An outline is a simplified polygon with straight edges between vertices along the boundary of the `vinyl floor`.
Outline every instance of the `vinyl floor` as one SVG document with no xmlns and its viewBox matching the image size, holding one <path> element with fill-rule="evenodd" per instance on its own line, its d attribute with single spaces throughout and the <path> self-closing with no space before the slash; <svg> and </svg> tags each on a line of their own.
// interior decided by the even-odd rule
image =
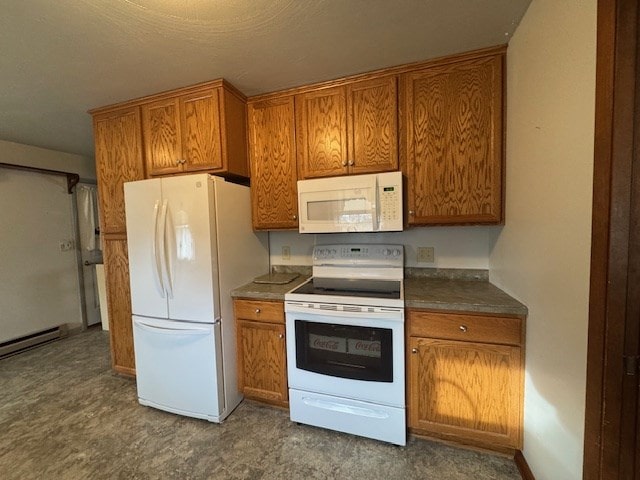
<svg viewBox="0 0 640 480">
<path fill-rule="evenodd" d="M 298 424 L 290 421 L 286 411 L 246 401 L 221 425 L 183 417 L 139 405 L 136 398 L 135 380 L 115 374 L 110 367 L 108 333 L 97 329 L 91 330 L 0 360 L 0 478 L 4 480 L 47 479 L 315 479 L 438 479 L 508 480 L 521 478 L 513 460 L 502 456 L 458 448 L 420 439 L 410 439 L 406 447 L 399 447 L 372 440 Z"/>
</svg>

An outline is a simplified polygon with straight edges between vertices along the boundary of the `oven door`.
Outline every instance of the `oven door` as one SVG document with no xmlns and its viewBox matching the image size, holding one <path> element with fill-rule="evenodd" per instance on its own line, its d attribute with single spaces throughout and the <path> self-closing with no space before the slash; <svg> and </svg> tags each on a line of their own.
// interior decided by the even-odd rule
<svg viewBox="0 0 640 480">
<path fill-rule="evenodd" d="M 404 407 L 405 401 L 404 387 L 405 383 L 404 360 L 404 314 L 402 308 L 362 307 L 368 312 L 356 311 L 343 311 L 308 308 L 294 302 L 287 302 L 286 312 L 287 357 L 289 388 L 394 406 Z"/>
</svg>

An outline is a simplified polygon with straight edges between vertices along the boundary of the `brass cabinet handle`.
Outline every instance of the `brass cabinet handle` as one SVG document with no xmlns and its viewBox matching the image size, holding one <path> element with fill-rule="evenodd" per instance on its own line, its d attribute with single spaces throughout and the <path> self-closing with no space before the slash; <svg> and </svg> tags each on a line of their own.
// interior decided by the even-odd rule
<svg viewBox="0 0 640 480">
<path fill-rule="evenodd" d="M 297 215 L 295 214 L 293 214 L 292 217 L 293 220 L 297 220 Z"/>
<path fill-rule="evenodd" d="M 349 160 L 349 166 L 352 167 L 354 166 L 356 162 L 352 161 L 354 160 Z"/>
<path fill-rule="evenodd" d="M 409 210 L 409 215 L 413 216 L 414 215 L 414 211 L 413 210 Z"/>
<path fill-rule="evenodd" d="M 258 308 L 256 308 L 255 313 L 258 314 L 260 313 L 260 309 Z"/>
<path fill-rule="evenodd" d="M 417 348 L 413 348 L 412 351 L 413 354 L 416 354 L 418 352 Z"/>
<path fill-rule="evenodd" d="M 343 160 L 342 162 L 342 166 L 347 166 L 347 160 Z"/>
<path fill-rule="evenodd" d="M 463 332 L 467 332 L 468 329 L 467 326 L 463 325 L 460 325 L 459 328 L 460 331 Z"/>
<path fill-rule="evenodd" d="M 279 339 L 283 339 L 284 338 L 284 334 L 279 334 L 278 337 Z"/>
</svg>

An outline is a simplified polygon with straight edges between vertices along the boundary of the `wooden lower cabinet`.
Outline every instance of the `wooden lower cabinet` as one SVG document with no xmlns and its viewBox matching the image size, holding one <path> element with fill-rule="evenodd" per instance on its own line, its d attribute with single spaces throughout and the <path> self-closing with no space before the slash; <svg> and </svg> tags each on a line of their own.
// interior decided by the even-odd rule
<svg viewBox="0 0 640 480">
<path fill-rule="evenodd" d="M 246 300 L 236 300 L 234 303 L 237 333 L 238 383 L 240 390 L 247 398 L 285 407 L 289 406 L 288 397 L 284 311 L 284 302 L 277 302 Z"/>
<path fill-rule="evenodd" d="M 484 315 L 448 314 L 415 310 L 407 310 L 407 357 L 408 425 L 412 433 L 508 452 L 522 448 L 522 437 L 524 338 L 524 320 L 516 317 L 495 317 Z"/>
<path fill-rule="evenodd" d="M 134 355 L 129 270 L 126 238 L 122 235 L 118 238 L 104 238 L 103 253 L 105 269 L 105 277 L 109 316 L 109 328 L 112 365 L 117 372 L 135 376 L 135 359 Z"/>
</svg>

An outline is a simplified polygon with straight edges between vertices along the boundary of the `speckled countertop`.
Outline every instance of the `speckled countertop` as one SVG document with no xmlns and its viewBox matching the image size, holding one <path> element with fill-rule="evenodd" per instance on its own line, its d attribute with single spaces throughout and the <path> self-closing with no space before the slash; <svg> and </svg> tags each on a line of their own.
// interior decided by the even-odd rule
<svg viewBox="0 0 640 480">
<path fill-rule="evenodd" d="M 288 267 L 280 266 L 274 266 L 271 271 L 285 273 L 294 272 L 300 275 L 287 284 L 267 284 L 251 282 L 233 289 L 230 293 L 232 298 L 243 298 L 261 300 L 267 300 L 284 301 L 284 295 L 304 282 L 311 276 L 311 267 L 299 266 Z"/>
<path fill-rule="evenodd" d="M 469 270 L 459 269 L 451 270 L 406 268 L 405 273 L 404 288 L 405 304 L 406 308 L 420 308 L 436 310 L 515 315 L 528 315 L 527 307 L 488 281 L 488 272 L 484 270 Z M 285 293 L 295 288 L 309 278 L 311 271 L 304 268 L 297 270 L 293 268 L 287 271 L 297 271 L 301 275 L 289 283 L 281 285 L 249 283 L 230 291 L 233 298 L 245 298 L 261 300 L 276 300 L 283 301 Z"/>
</svg>

